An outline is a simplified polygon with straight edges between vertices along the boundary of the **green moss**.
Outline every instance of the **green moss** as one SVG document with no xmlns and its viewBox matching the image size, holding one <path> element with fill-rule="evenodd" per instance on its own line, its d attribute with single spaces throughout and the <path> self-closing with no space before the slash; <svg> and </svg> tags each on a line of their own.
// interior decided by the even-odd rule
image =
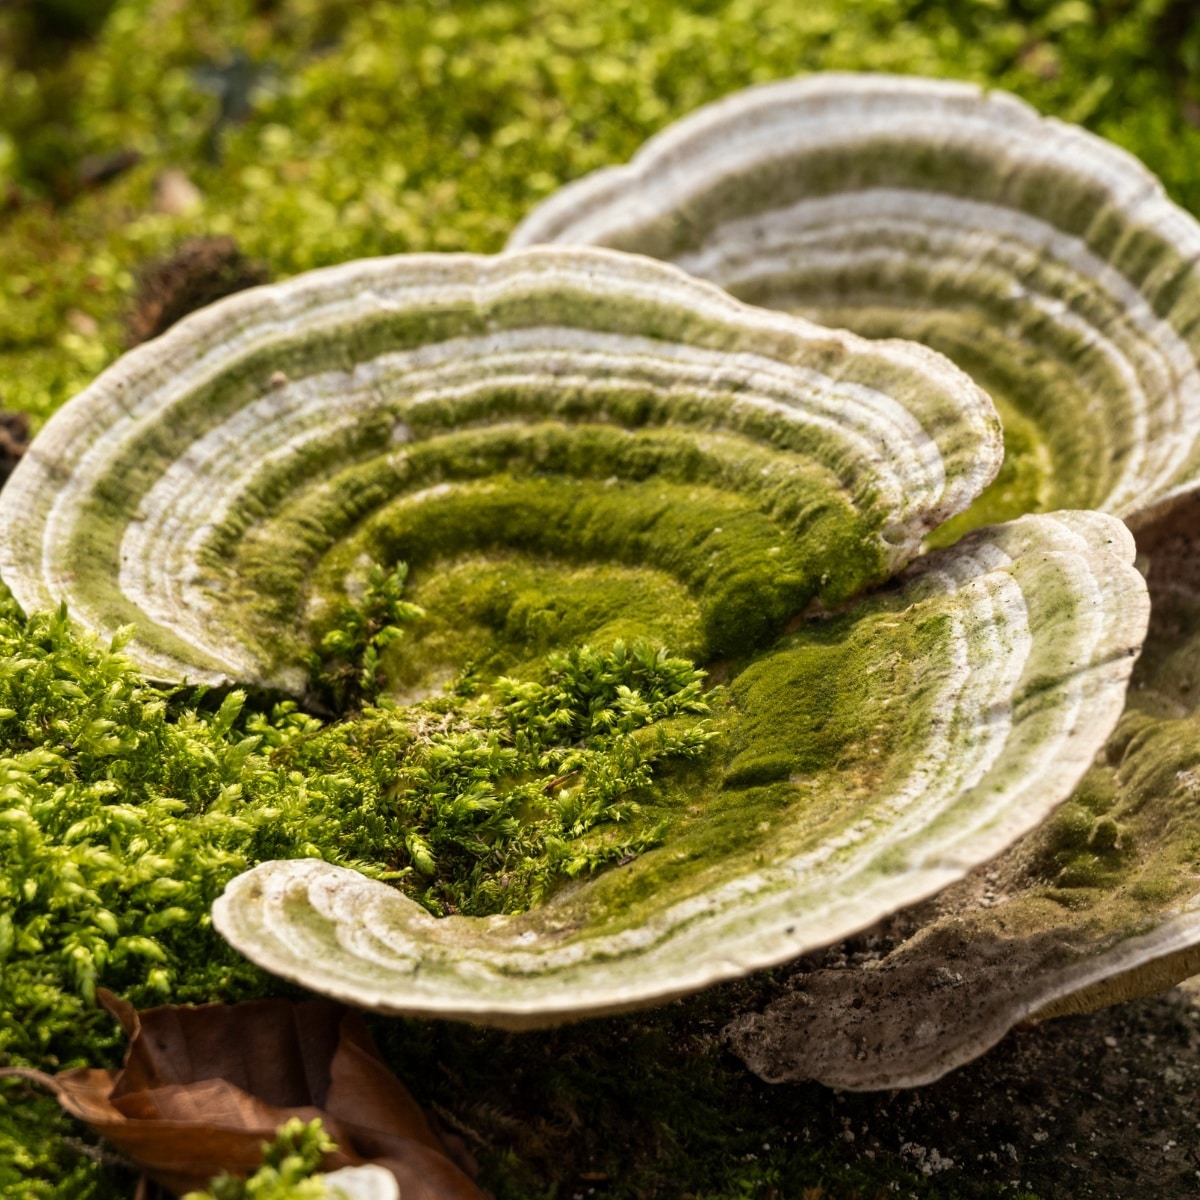
<svg viewBox="0 0 1200 1200">
<path fill-rule="evenodd" d="M 13 1200 L 46 1200 L 53 1196 L 83 1200 L 99 1200 L 132 1195 L 137 1182 L 134 1174 L 116 1162 L 106 1160 L 96 1138 L 60 1110 L 55 1100 L 34 1090 L 9 1084 L 0 1089 L 0 1194 Z"/>
<path fill-rule="evenodd" d="M 264 1143 L 262 1165 L 247 1178 L 225 1175 L 219 1176 L 202 1192 L 189 1192 L 183 1200 L 327 1200 L 330 1195 L 319 1169 L 322 1156 L 338 1148 L 318 1120 L 306 1123 L 293 1117 L 279 1128 L 273 1141 Z"/>
<path fill-rule="evenodd" d="M 612 862 L 628 860 L 662 840 L 666 831 L 656 805 L 664 768 L 708 758 L 715 733 L 700 718 L 710 710 L 700 691 L 702 675 L 688 662 L 639 642 L 628 648 L 619 640 L 601 651 L 586 647 L 552 652 L 532 666 L 533 679 L 496 678 L 482 695 L 475 677 L 461 676 L 445 693 L 408 709 L 391 705 L 370 711 L 276 752 L 277 765 L 298 781 L 323 772 L 341 775 L 390 818 L 372 852 L 406 890 L 439 916 L 450 911 L 471 915 L 521 911 L 546 897 L 566 879 L 587 876 Z"/>
<path fill-rule="evenodd" d="M 442 693 L 409 709 L 390 706 L 276 752 L 276 764 L 292 771 L 347 774 L 393 811 L 393 840 L 376 848 L 393 875 L 435 912 L 513 912 L 549 895 L 556 881 L 619 860 L 625 869 L 589 886 L 589 910 L 608 911 L 608 923 L 636 919 L 641 905 L 681 881 L 752 858 L 784 820 L 802 843 L 816 842 L 856 820 L 857 804 L 907 773 L 920 746 L 939 672 L 927 665 L 944 657 L 953 622 L 932 602 L 911 607 L 886 596 L 845 617 L 806 626 L 735 670 L 730 692 L 717 688 L 701 705 L 694 680 L 676 697 L 665 681 L 693 679 L 686 663 L 615 642 L 610 652 L 542 650 L 578 624 L 578 613 L 521 628 L 513 645 L 511 617 L 531 600 L 529 586 L 596 584 L 581 606 L 604 629 L 623 606 L 620 576 L 482 559 L 438 582 L 434 592 L 454 587 L 448 616 L 423 615 L 410 627 L 419 656 L 422 626 L 434 625 L 433 647 L 450 641 L 436 626 L 459 627 L 464 612 L 480 630 L 480 657 Z M 515 656 L 527 681 L 495 677 Z M 712 724 L 683 721 L 682 713 L 711 713 Z M 563 595 L 538 597 L 540 617 Z"/>
<path fill-rule="evenodd" d="M 1188 85 L 1170 67 L 1175 44 L 1156 41 L 1157 7 L 1087 4 L 1088 22 L 1061 26 L 1051 5 L 919 5 L 909 0 L 878 0 L 850 7 L 832 0 L 810 7 L 800 19 L 784 0 L 759 0 L 747 5 L 615 5 L 598 12 L 577 1 L 440 7 L 435 19 L 388 5 L 350 10 L 333 1 L 270 6 L 199 4 L 177 12 L 148 0 L 125 0 L 115 6 L 93 43 L 77 45 L 28 70 L 8 68 L 0 78 L 5 116 L 0 168 L 28 202 L 4 233 L 8 308 L 4 341 L 23 369 L 8 374 L 21 405 L 46 414 L 120 345 L 119 319 L 137 262 L 193 232 L 231 232 L 279 275 L 360 255 L 426 249 L 496 249 L 517 218 L 558 184 L 604 163 L 624 161 L 648 134 L 697 105 L 753 81 L 817 68 L 888 69 L 972 77 L 1016 90 L 1050 112 L 1083 122 L 1140 153 L 1186 203 L 1200 196 L 1187 167 L 1199 142 L 1176 99 Z M 135 145 L 146 161 L 108 188 L 80 193 L 66 214 L 39 207 L 35 198 L 46 186 L 32 147 L 47 116 L 70 133 L 66 157 Z M 222 128 L 220 164 L 206 161 L 217 103 L 191 73 L 204 59 L 220 60 L 239 47 L 276 70 L 251 96 L 249 120 Z M 173 217 L 150 210 L 151 180 L 160 166 L 184 164 L 206 197 L 200 211 Z M 96 334 L 72 334 L 62 315 L 73 306 L 98 319 Z"/>
<path fill-rule="evenodd" d="M 553 651 L 584 643 L 596 645 L 659 641 L 674 653 L 697 661 L 703 652 L 700 608 L 686 588 L 666 572 L 649 567 L 585 566 L 504 555 L 466 557 L 417 575 L 410 596 L 426 610 L 427 617 L 411 629 L 409 639 L 385 655 L 385 672 L 398 698 L 419 697 L 470 668 L 474 675 L 485 680 L 506 673 L 527 675 L 530 663 Z"/>
</svg>

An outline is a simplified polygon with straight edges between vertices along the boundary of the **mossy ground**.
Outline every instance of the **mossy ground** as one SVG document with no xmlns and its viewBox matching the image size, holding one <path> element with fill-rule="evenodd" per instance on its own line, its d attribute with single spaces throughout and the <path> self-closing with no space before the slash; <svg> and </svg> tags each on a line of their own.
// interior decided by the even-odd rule
<svg viewBox="0 0 1200 1200">
<path fill-rule="evenodd" d="M 1018 92 L 1047 113 L 1081 122 L 1139 154 L 1184 205 L 1200 212 L 1199 27 L 1186 0 L 812 0 L 692 0 L 686 4 L 562 0 L 353 4 L 336 0 L 130 0 L 93 4 L 50 1 L 7 6 L 0 20 L 0 290 L 0 402 L 43 419 L 121 351 L 139 269 L 194 234 L 229 235 L 276 276 L 364 255 L 422 250 L 498 250 L 517 219 L 564 181 L 629 156 L 646 136 L 697 105 L 748 83 L 816 69 L 881 69 L 974 79 Z M 377 1031 L 418 1093 L 456 1115 L 490 1104 L 487 1138 L 479 1145 L 486 1182 L 504 1196 L 633 1196 L 988 1196 L 1021 1192 L 960 1170 L 922 1178 L 894 1151 L 862 1156 L 838 1135 L 833 1098 L 817 1089 L 771 1089 L 749 1077 L 715 1040 L 728 990 L 658 1015 L 592 1023 L 573 1031 L 518 1037 L 386 1022 Z M 192 817 L 157 807 L 131 815 L 155 828 L 130 886 L 147 888 L 138 919 L 168 961 L 133 941 L 104 978 L 141 1001 L 222 999 L 281 990 L 178 917 L 204 912 L 213 863 L 176 865 L 153 858 L 172 821 L 185 844 Z M 7 1196 L 128 1196 L 133 1181 L 41 1100 L 8 1086 L 0 1110 L 0 1191 Z M 36 968 L 24 994 L 5 997 L 6 1052 L 51 1068 L 59 1061 L 114 1062 L 116 1038 L 86 1007 L 83 978 L 59 964 Z M 154 186 L 165 169 L 182 169 L 200 192 L 200 204 L 175 213 Z M 264 832 L 264 855 L 285 835 L 322 841 L 341 836 L 285 813 Z M 4 987 L 23 954 L 17 938 L 37 935 L 35 919 L 13 927 Z M 6 762 L 33 749 L 4 728 Z M 505 1075 L 522 1081 L 523 1102 L 494 1084 Z M 142 161 L 117 175 L 120 151 L 137 151 Z M 123 737 L 128 714 L 93 737 Z M 63 663 L 60 684 L 92 668 Z M 67 827 L 50 839 L 70 858 Z M 768 978 L 741 985 L 747 1004 Z M 180 904 L 177 884 L 199 890 Z M 25 884 L 5 863 L 8 884 Z"/>
<path fill-rule="evenodd" d="M 265 858 L 317 855 L 396 879 L 435 910 L 488 911 L 527 904 L 557 880 L 635 857 L 667 839 L 672 853 L 634 881 L 598 878 L 615 908 L 678 869 L 677 858 L 747 853 L 780 805 L 804 805 L 795 774 L 834 794 L 873 748 L 856 744 L 832 693 L 860 691 L 856 706 L 870 712 L 894 690 L 861 666 L 890 607 L 886 596 L 857 612 L 791 635 L 705 698 L 691 663 L 642 649 L 552 653 L 522 664 L 546 682 L 459 675 L 456 694 L 413 709 L 382 707 L 327 725 L 286 705 L 247 704 L 243 694 L 167 693 L 143 683 L 119 648 L 72 631 L 65 610 L 24 619 L 9 601 L 0 610 L 0 800 L 0 855 L 0 1051 L 9 1061 L 51 1068 L 83 1063 L 117 1065 L 121 1037 L 95 1005 L 95 987 L 104 982 L 139 1004 L 242 999 L 291 991 L 242 960 L 210 929 L 210 902 L 233 874 Z M 610 1058 L 633 1036 L 640 1045 L 621 1073 L 642 1074 L 660 1100 L 682 1088 L 701 1115 L 683 1120 L 681 1150 L 729 1107 L 730 1094 L 755 1085 L 705 1037 L 698 1058 L 690 1049 L 697 1030 L 714 1026 L 723 998 L 714 994 L 668 1015 L 599 1023 L 546 1042 Z M 9 1195 L 119 1196 L 130 1188 L 112 1162 L 21 1085 L 8 1085 L 0 1102 L 0 1187 Z M 366 662 L 365 650 L 403 636 L 396 623 L 419 625 L 422 616 L 378 570 L 357 609 L 343 610 L 325 642 L 324 676 L 336 679 L 342 658 Z M 431 1042 L 428 1024 L 379 1022 L 379 1037 L 395 1044 L 393 1062 L 430 1080 L 461 1033 L 459 1072 L 474 1058 L 480 1075 L 464 1095 L 474 1096 L 500 1057 L 540 1044 L 537 1035 L 470 1052 L 470 1031 L 442 1031 Z M 751 1182 L 806 1178 L 821 1162 L 820 1146 L 788 1147 L 787 1131 L 749 1114 L 733 1141 L 773 1136 L 779 1160 L 749 1171 Z M 485 1158 L 485 1173 L 502 1195 L 556 1194 L 556 1185 L 498 1143 Z M 772 720 L 781 688 L 826 699 L 798 714 L 778 747 Z M 611 1087 L 615 1109 L 594 1116 L 619 1125 L 644 1098 L 598 1070 L 594 1085 Z M 687 1166 L 699 1191 L 758 1157 L 736 1159 Z M 634 1161 L 627 1195 L 670 1194 L 670 1182 Z M 774 986 L 766 976 L 724 993 L 746 1001 Z M 915 605 L 911 635 L 927 648 L 930 622 Z M 819 821 L 845 821 L 845 814 L 807 798 Z M 897 659 L 921 667 L 930 655 L 895 644 Z M 875 1171 L 850 1164 L 833 1177 L 870 1180 Z M 723 742 L 722 715 L 733 704 L 741 713 Z M 362 629 L 348 615 L 378 608 Z M 659 1071 L 664 1054 L 678 1058 L 677 1067 Z"/>
</svg>

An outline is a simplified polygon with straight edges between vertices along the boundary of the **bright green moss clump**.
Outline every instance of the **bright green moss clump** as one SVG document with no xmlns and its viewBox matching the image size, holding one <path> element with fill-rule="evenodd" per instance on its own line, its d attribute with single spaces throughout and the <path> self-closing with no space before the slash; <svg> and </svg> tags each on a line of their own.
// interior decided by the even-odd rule
<svg viewBox="0 0 1200 1200">
<path fill-rule="evenodd" d="M 520 911 L 544 898 L 558 880 L 589 873 L 607 864 L 631 859 L 661 839 L 667 826 L 641 807 L 665 763 L 703 758 L 715 733 L 691 718 L 709 711 L 700 693 L 701 674 L 690 663 L 645 646 L 617 644 L 605 654 L 586 647 L 549 657 L 546 683 L 500 678 L 489 695 L 465 700 L 471 681 L 461 682 L 457 694 L 429 701 L 403 718 L 386 710 L 361 722 L 353 737 L 353 758 L 369 760 L 377 771 L 390 757 L 394 765 L 398 828 L 406 831 L 396 856 L 408 864 L 403 871 L 424 887 L 418 898 L 434 911 L 476 915 Z"/>
<path fill-rule="evenodd" d="M 322 1176 L 317 1173 L 323 1154 L 337 1148 L 318 1119 L 306 1124 L 295 1117 L 279 1129 L 273 1142 L 264 1144 L 262 1167 L 246 1179 L 225 1175 L 215 1178 L 206 1191 L 189 1193 L 183 1200 L 326 1200 L 331 1195 Z"/>
<path fill-rule="evenodd" d="M 217 697 L 167 693 L 143 683 L 114 645 L 72 632 L 65 611 L 26 618 L 8 601 L 0 609 L 0 864 L 0 1052 L 8 1061 L 54 1067 L 111 1060 L 120 1036 L 93 1003 L 98 982 L 142 1005 L 238 999 L 272 990 L 272 982 L 233 953 L 210 929 L 210 903 L 233 875 L 266 858 L 316 855 L 396 879 L 435 911 L 487 912 L 524 907 L 561 880 L 638 853 L 662 834 L 655 822 L 640 819 L 640 800 L 650 795 L 659 763 L 702 757 L 710 739 L 698 673 L 689 662 L 640 646 L 550 654 L 541 680 L 497 679 L 487 695 L 467 676 L 447 695 L 409 709 L 385 701 L 355 718 L 326 725 L 287 702 L 265 712 L 251 710 L 240 691 Z M 0 1146 L 22 1145 L 13 1182 L 59 1176 L 58 1157 L 40 1158 L 23 1114 L 0 1109 Z M 378 574 L 364 611 L 396 620 L 402 574 Z M 359 675 L 382 626 L 370 619 L 338 652 L 356 658 Z"/>
<path fill-rule="evenodd" d="M 283 702 L 267 713 L 246 711 L 244 694 L 231 692 L 219 703 L 160 692 L 140 681 L 119 650 L 71 632 L 65 612 L 23 619 L 10 603 L 0 614 L 0 731 L 9 749 L 0 762 L 0 962 L 0 1051 L 31 1061 L 74 1059 L 106 1022 L 91 1004 L 98 981 L 140 1003 L 239 996 L 260 986 L 260 978 L 209 932 L 208 908 L 229 878 L 256 862 L 275 857 L 318 856 L 397 879 L 435 911 L 489 912 L 524 908 L 560 880 L 636 853 L 659 838 L 661 829 L 636 820 L 661 760 L 697 758 L 709 743 L 699 675 L 688 662 L 642 646 L 552 654 L 541 681 L 500 678 L 486 695 L 466 676 L 454 691 L 411 708 L 385 705 L 329 726 Z M 588 838 L 602 825 L 620 829 L 615 836 Z"/>
<path fill-rule="evenodd" d="M 300 776 L 344 773 L 391 806 L 391 831 L 380 829 L 379 853 L 391 868 L 384 878 L 399 879 L 431 912 L 473 915 L 520 911 L 545 898 L 556 883 L 632 857 L 661 840 L 667 823 L 642 809 L 666 763 L 702 759 L 717 733 L 697 718 L 709 714 L 709 701 L 701 695 L 702 670 L 649 644 L 616 642 L 602 651 L 586 646 L 553 651 L 535 664 L 537 678 L 496 677 L 488 686 L 469 669 L 438 694 L 408 709 L 383 698 L 380 707 L 282 748 L 273 756 L 276 766 Z M 360 606 L 344 605 L 321 647 L 335 650 L 341 665 L 333 680 L 348 676 L 367 695 L 377 695 L 385 680 L 377 644 L 395 644 L 403 635 L 397 620 L 418 622 L 424 611 L 399 597 L 407 567 L 388 573 L 374 567 Z"/>
<path fill-rule="evenodd" d="M 10 603 L 0 613 L 0 695 L 5 753 L 0 763 L 4 809 L 0 819 L 0 876 L 1 1051 L 28 1061 L 76 1061 L 84 1046 L 110 1043 L 109 1023 L 90 1003 L 98 980 L 144 1005 L 175 998 L 217 998 L 255 988 L 258 978 L 208 933 L 207 910 L 229 876 L 267 855 L 311 852 L 329 830 L 322 802 L 334 799 L 338 786 L 288 790 L 287 777 L 272 769 L 266 752 L 319 727 L 317 722 L 283 706 L 271 717 L 243 714 L 244 695 L 232 693 L 219 704 L 170 696 L 144 684 L 120 654 L 120 645 L 104 645 L 71 632 L 64 612 L 24 620 Z M 352 858 L 351 847 L 373 815 L 365 810 L 358 822 L 351 816 L 338 841 Z"/>
</svg>

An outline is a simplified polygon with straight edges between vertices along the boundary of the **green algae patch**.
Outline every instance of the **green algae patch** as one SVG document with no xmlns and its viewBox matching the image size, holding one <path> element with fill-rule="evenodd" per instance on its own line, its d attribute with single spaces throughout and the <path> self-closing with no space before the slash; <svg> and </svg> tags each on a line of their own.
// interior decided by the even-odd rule
<svg viewBox="0 0 1200 1200">
<path fill-rule="evenodd" d="M 932 532 L 927 541 L 930 546 L 948 546 L 972 529 L 1009 520 L 1029 512 L 1044 512 L 1063 507 L 1088 507 L 1103 495 L 1111 447 L 1095 443 L 1096 432 L 1089 427 L 1062 427 L 1056 408 L 1066 401 L 1084 407 L 1088 399 L 1052 340 L 1032 348 L 1006 332 L 1004 311 L 989 313 L 969 307 L 932 312 L 889 306 L 867 289 L 867 297 L 857 306 L 845 304 L 800 305 L 795 311 L 820 323 L 849 328 L 869 338 L 900 337 L 920 341 L 945 354 L 970 374 L 990 394 L 1000 416 L 1004 438 L 1004 460 L 996 477 L 966 512 L 956 515 Z"/>
<path fill-rule="evenodd" d="M 768 640 L 783 622 L 818 596 L 830 604 L 840 603 L 883 574 L 883 548 L 833 478 L 744 439 L 708 437 L 701 446 L 687 433 L 544 425 L 461 434 L 413 445 L 383 465 L 341 470 L 326 480 L 315 480 L 275 512 L 259 510 L 258 522 L 221 570 L 239 581 L 236 595 L 245 597 L 245 620 L 266 643 L 296 609 L 319 614 L 363 558 L 411 563 L 415 585 L 456 571 L 458 557 L 509 557 L 513 546 L 529 559 L 559 561 L 565 569 L 586 572 L 592 596 L 577 587 L 573 603 L 583 615 L 611 591 L 602 564 L 612 564 L 613 578 L 657 580 L 643 598 L 630 594 L 624 602 L 647 614 L 651 595 L 660 596 L 666 644 L 684 645 L 671 634 L 684 613 L 699 609 L 697 627 L 685 640 L 696 658 L 745 653 Z M 437 589 L 454 606 L 476 607 L 474 584 L 462 577 L 463 596 Z M 224 542 L 206 551 L 205 562 L 219 562 Z"/>
<path fill-rule="evenodd" d="M 332 554 L 323 574 L 337 578 L 362 555 L 387 561 L 404 558 L 418 570 L 431 567 L 448 544 L 467 555 L 507 547 L 521 547 L 524 554 L 582 564 L 611 562 L 625 568 L 651 567 L 680 581 L 699 608 L 703 658 L 744 654 L 767 641 L 788 618 L 803 609 L 835 573 L 824 569 L 828 544 L 814 531 L 812 548 L 758 510 L 729 495 L 705 487 L 649 482 L 637 488 L 579 480 L 503 478 L 425 498 L 418 505 L 400 501 L 371 521 Z M 841 565 L 847 576 L 856 573 L 855 559 L 848 554 Z"/>
<path fill-rule="evenodd" d="M 409 595 L 427 614 L 409 630 L 405 639 L 383 655 L 390 694 L 399 702 L 425 697 L 465 672 L 480 681 L 503 674 L 522 674 L 551 651 L 586 644 L 606 647 L 614 643 L 661 642 L 678 655 L 697 661 L 703 653 L 701 610 L 692 593 L 668 572 L 648 566 L 581 565 L 508 553 L 460 557 L 413 576 Z"/>
<path fill-rule="evenodd" d="M 881 786 L 885 772 L 905 770 L 904 742 L 918 745 L 931 713 L 918 697 L 931 695 L 930 683 L 953 640 L 949 616 L 906 612 L 899 617 L 889 604 L 879 613 L 877 603 L 851 615 L 811 626 L 785 640 L 740 674 L 730 686 L 741 717 L 735 742 L 738 747 L 726 770 L 727 787 L 784 778 L 820 794 L 824 789 L 821 777 L 837 775 L 837 789 L 845 796 L 864 795 Z"/>
<path fill-rule="evenodd" d="M 684 887 L 689 876 L 706 883 L 752 873 L 767 857 L 778 858 L 780 842 L 809 851 L 856 824 L 875 797 L 894 789 L 915 764 L 940 695 L 937 664 L 951 653 L 954 633 L 949 618 L 936 612 L 937 602 L 914 607 L 881 598 L 844 617 L 811 622 L 744 665 L 712 702 L 715 739 L 703 766 L 668 773 L 668 790 L 653 811 L 664 820 L 663 844 L 590 885 L 588 903 L 596 929 L 633 928 L 658 906 L 665 889 Z"/>
<path fill-rule="evenodd" d="M 603 931 L 637 927 L 673 888 L 684 892 L 749 873 L 780 856 L 781 843 L 798 853 L 811 852 L 855 826 L 881 797 L 897 791 L 928 750 L 928 729 L 945 697 L 947 665 L 954 655 L 955 623 L 939 596 L 912 604 L 912 596 L 891 594 L 874 597 L 843 617 L 813 620 L 736 669 L 727 687 L 713 701 L 714 744 L 703 767 L 668 775 L 672 788 L 654 810 L 665 819 L 663 844 L 588 886 L 589 921 Z M 887 873 L 886 854 L 879 865 Z"/>
</svg>

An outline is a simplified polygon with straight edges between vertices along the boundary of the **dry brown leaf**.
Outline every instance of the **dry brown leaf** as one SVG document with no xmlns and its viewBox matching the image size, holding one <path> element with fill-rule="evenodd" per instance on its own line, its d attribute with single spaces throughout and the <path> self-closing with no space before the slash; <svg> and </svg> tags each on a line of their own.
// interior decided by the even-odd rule
<svg viewBox="0 0 1200 1200">
<path fill-rule="evenodd" d="M 50 1075 L 14 1067 L 0 1073 L 24 1077 L 52 1089 L 63 1109 L 92 1127 L 164 1187 L 177 1194 L 200 1189 L 221 1172 L 247 1176 L 261 1164 L 262 1147 L 289 1118 L 320 1119 L 339 1149 L 325 1156 L 324 1171 L 371 1162 L 387 1168 L 397 1178 L 404 1200 L 483 1200 L 485 1194 L 470 1180 L 475 1168 L 464 1148 L 441 1136 L 399 1080 L 383 1064 L 359 1013 L 328 1001 L 254 1001 L 236 1005 L 164 1006 L 139 1013 L 128 1003 L 101 989 L 97 995 L 131 1040 L 121 1071 L 81 1068 Z"/>
</svg>

